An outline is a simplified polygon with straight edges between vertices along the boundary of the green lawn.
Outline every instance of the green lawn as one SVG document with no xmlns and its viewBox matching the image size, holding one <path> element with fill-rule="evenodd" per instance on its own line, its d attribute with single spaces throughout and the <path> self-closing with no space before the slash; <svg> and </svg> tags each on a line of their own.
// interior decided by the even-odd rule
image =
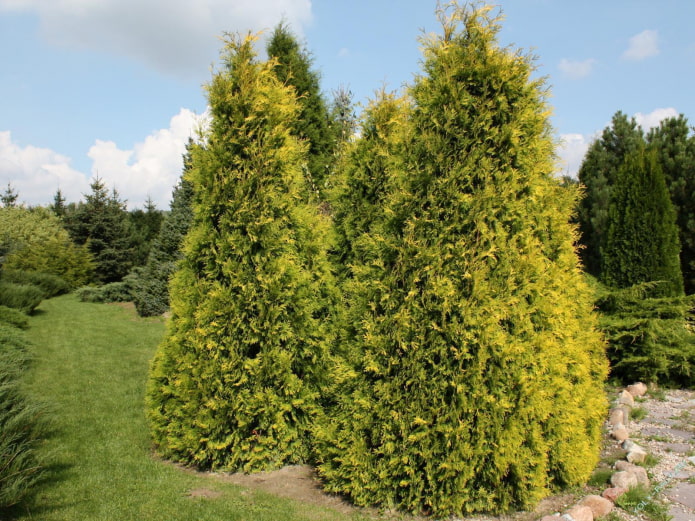
<svg viewBox="0 0 695 521">
<path fill-rule="evenodd" d="M 216 479 L 184 471 L 153 457 L 144 412 L 144 393 L 148 364 L 165 329 L 163 319 L 139 319 L 132 310 L 115 305 L 82 303 L 70 295 L 44 301 L 31 321 L 28 332 L 36 359 L 29 376 L 29 390 L 47 404 L 54 418 L 54 428 L 44 447 L 49 462 L 47 476 L 32 499 L 9 514 L 11 519 L 23 520 L 118 521 L 163 521 L 304 520 L 342 520 L 363 518 L 358 515 L 348 516 L 329 510 L 257 492 L 251 492 Z M 195 489 L 207 489 L 221 493 L 213 499 L 188 496 Z"/>
</svg>

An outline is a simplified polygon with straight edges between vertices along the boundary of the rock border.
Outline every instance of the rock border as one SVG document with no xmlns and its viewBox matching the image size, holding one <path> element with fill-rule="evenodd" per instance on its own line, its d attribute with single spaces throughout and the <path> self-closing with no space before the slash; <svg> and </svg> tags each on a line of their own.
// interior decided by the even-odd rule
<svg viewBox="0 0 695 521">
<path fill-rule="evenodd" d="M 626 459 L 616 462 L 615 470 L 610 479 L 611 486 L 606 488 L 601 495 L 588 495 L 563 512 L 541 517 L 539 521 L 591 521 L 608 515 L 615 507 L 615 500 L 632 488 L 642 485 L 649 489 L 650 484 L 646 469 L 636 464 L 646 461 L 647 451 L 629 438 L 630 413 L 635 405 L 635 399 L 644 396 L 648 389 L 644 383 L 638 382 L 628 386 L 617 396 L 610 409 L 607 423 L 609 430 L 609 435 L 615 440 L 620 443 L 623 450 L 627 451 Z"/>
</svg>

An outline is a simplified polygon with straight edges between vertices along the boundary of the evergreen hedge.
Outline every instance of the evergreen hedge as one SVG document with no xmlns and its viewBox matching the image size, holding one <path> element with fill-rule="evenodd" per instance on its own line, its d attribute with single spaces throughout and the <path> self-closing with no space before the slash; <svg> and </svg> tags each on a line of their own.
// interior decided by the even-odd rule
<svg viewBox="0 0 695 521">
<path fill-rule="evenodd" d="M 194 187 L 193 222 L 183 245 L 184 258 L 171 282 L 171 318 L 169 330 L 152 363 L 147 395 L 148 413 L 157 450 L 165 456 L 202 467 L 249 471 L 269 469 L 308 460 L 310 450 L 309 430 L 320 407 L 322 388 L 326 385 L 330 326 L 326 302 L 332 287 L 325 250 L 327 221 L 307 201 L 302 170 L 307 150 L 291 134 L 290 125 L 299 110 L 292 89 L 281 84 L 273 73 L 274 62 L 257 62 L 253 48 L 253 37 L 229 39 L 224 56 L 225 68 L 215 75 L 207 90 L 213 120 L 203 148 L 193 150 L 191 171 L 187 177 Z"/>
<path fill-rule="evenodd" d="M 336 402 L 315 431 L 320 476 L 329 491 L 344 494 L 360 505 L 379 505 L 441 516 L 529 507 L 555 488 L 585 483 L 597 461 L 606 404 L 602 386 L 607 369 L 603 344 L 592 308 L 592 294 L 582 277 L 574 247 L 578 232 L 568 223 L 577 195 L 554 179 L 553 145 L 542 81 L 531 80 L 532 65 L 525 55 L 497 46 L 498 21 L 486 8 L 453 7 L 442 15 L 443 36 L 424 39 L 424 71 L 411 90 L 413 104 L 404 131 L 402 169 L 393 178 L 384 199 L 384 212 L 360 238 L 349 284 L 354 297 L 349 315 L 355 328 L 344 351 L 350 356 L 348 366 L 339 366 L 334 379 L 341 382 Z"/>
<path fill-rule="evenodd" d="M 29 314 L 39 305 L 44 298 L 44 292 L 39 288 L 29 284 L 19 284 L 8 282 L 0 281 L 0 306 L 4 306 L 16 309 L 24 313 Z"/>
</svg>

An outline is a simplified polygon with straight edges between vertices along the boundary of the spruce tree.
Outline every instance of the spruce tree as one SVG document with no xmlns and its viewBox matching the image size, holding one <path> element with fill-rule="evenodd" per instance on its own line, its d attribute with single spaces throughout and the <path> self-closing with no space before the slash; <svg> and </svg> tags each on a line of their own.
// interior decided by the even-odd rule
<svg viewBox="0 0 695 521">
<path fill-rule="evenodd" d="M 641 129 L 633 118 L 629 119 L 624 113 L 618 111 L 613 117 L 610 125 L 603 130 L 601 137 L 591 144 L 578 173 L 579 182 L 585 187 L 585 195 L 580 202 L 578 216 L 581 234 L 581 243 L 583 247 L 580 251 L 586 271 L 599 278 L 602 264 L 601 255 L 609 225 L 609 208 L 618 170 L 626 156 L 644 143 L 644 137 Z"/>
<path fill-rule="evenodd" d="M 498 21 L 486 8 L 453 7 L 442 14 L 443 34 L 424 40 L 424 71 L 411 90 L 413 106 L 408 122 L 402 167 L 385 196 L 384 218 L 372 223 L 354 271 L 356 329 L 349 341 L 356 352 L 350 378 L 343 374 L 342 397 L 316 432 L 320 474 L 328 490 L 345 494 L 361 505 L 378 504 L 440 516 L 528 507 L 554 488 L 585 482 L 597 462 L 605 405 L 601 386 L 606 373 L 605 349 L 597 330 L 590 290 L 584 283 L 573 244 L 578 235 L 569 222 L 577 194 L 554 179 L 553 145 L 542 81 L 531 79 L 532 65 L 525 55 L 497 46 Z"/>
<path fill-rule="evenodd" d="M 680 269 L 678 231 L 675 221 L 676 217 L 655 150 L 646 151 L 644 146 L 628 154 L 618 172 L 609 211 L 609 228 L 601 256 L 602 260 L 601 281 L 613 288 L 625 288 L 645 282 L 660 281 L 659 292 L 662 296 L 677 296 L 683 294 L 683 281 Z"/>
<path fill-rule="evenodd" d="M 693 202 L 695 198 L 695 137 L 685 117 L 681 115 L 674 118 L 668 118 L 662 121 L 659 126 L 651 130 L 647 136 L 649 147 L 655 150 L 666 180 L 672 202 L 676 211 L 676 221 L 678 228 L 681 247 L 680 260 L 686 294 L 695 294 L 695 206 Z"/>
<path fill-rule="evenodd" d="M 146 265 L 138 273 L 134 283 L 134 301 L 137 312 L 141 316 L 149 316 L 160 315 L 169 309 L 169 280 L 175 271 L 178 261 L 182 258 L 181 248 L 182 242 L 189 229 L 192 217 L 192 207 L 193 187 L 186 177 L 191 167 L 191 152 L 195 146 L 190 139 L 184 159 L 184 168 L 180 181 L 173 190 L 169 213 L 162 225 L 159 234 L 153 243 Z"/>
<path fill-rule="evenodd" d="M 267 54 L 277 61 L 273 69 L 281 83 L 294 87 L 299 102 L 300 112 L 291 124 L 293 134 L 308 143 L 307 175 L 311 188 L 319 195 L 323 193 L 329 176 L 336 140 L 335 132 L 331 125 L 328 109 L 320 90 L 320 78 L 318 73 L 311 68 L 312 60 L 308 52 L 302 48 L 296 38 L 285 24 L 281 23 L 275 29 L 267 45 Z"/>
<path fill-rule="evenodd" d="M 125 204 L 114 187 L 110 194 L 101 178 L 96 177 L 90 185 L 91 193 L 85 196 L 85 201 L 80 203 L 73 212 L 66 213 L 66 227 L 72 238 L 79 245 L 86 245 L 93 257 L 95 265 L 95 277 L 98 282 L 105 283 L 120 281 L 130 270 L 133 265 L 133 246 L 131 238 L 131 229 Z"/>
<path fill-rule="evenodd" d="M 325 219 L 304 202 L 302 165 L 306 159 L 306 150 L 291 133 L 291 124 L 300 112 L 293 91 L 277 80 L 271 63 L 256 61 L 252 37 L 229 39 L 224 55 L 226 67 L 214 76 L 207 92 L 213 120 L 204 146 L 193 150 L 189 179 L 194 188 L 193 221 L 183 247 L 184 257 L 171 285 L 171 319 L 168 332 L 152 363 L 147 395 L 148 413 L 154 439 L 160 453 L 176 460 L 206 468 L 220 468 L 250 472 L 306 461 L 309 454 L 309 429 L 318 410 L 328 354 L 327 344 L 328 324 L 326 294 L 331 286 L 325 251 Z"/>
</svg>

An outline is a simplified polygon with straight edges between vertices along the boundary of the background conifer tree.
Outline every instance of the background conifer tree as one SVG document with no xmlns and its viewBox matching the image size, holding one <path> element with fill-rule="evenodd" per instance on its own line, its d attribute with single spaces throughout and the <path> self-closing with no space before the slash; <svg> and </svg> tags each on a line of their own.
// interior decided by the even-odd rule
<svg viewBox="0 0 695 521">
<path fill-rule="evenodd" d="M 185 178 L 191 167 L 192 161 L 191 151 L 195 145 L 190 139 L 184 159 L 184 170 L 178 185 L 173 189 L 169 213 L 162 225 L 159 234 L 153 243 L 147 263 L 142 270 L 138 273 L 134 283 L 134 302 L 139 316 L 149 316 L 160 315 L 169 309 L 169 280 L 175 271 L 178 261 L 182 258 L 181 247 L 183 240 L 189 229 L 192 217 L 192 208 L 193 188 L 191 182 Z"/>
<path fill-rule="evenodd" d="M 283 84 L 290 85 L 295 89 L 300 108 L 300 113 L 291 124 L 293 134 L 308 143 L 307 172 L 311 188 L 320 194 L 324 191 L 329 175 L 337 138 L 336 131 L 331 124 L 329 111 L 320 89 L 320 78 L 318 73 L 311 68 L 312 60 L 308 52 L 302 48 L 296 38 L 285 24 L 281 23 L 275 29 L 267 45 L 267 54 L 278 61 L 273 70 Z"/>
<path fill-rule="evenodd" d="M 599 278 L 602 264 L 601 253 L 609 226 L 609 208 L 618 170 L 628 154 L 644 144 L 644 137 L 641 129 L 633 118 L 629 119 L 624 113 L 618 111 L 613 117 L 610 125 L 603 130 L 601 137 L 590 145 L 578 173 L 579 182 L 585 187 L 585 194 L 580 202 L 578 216 L 583 247 L 580 251 L 586 271 Z"/>
<path fill-rule="evenodd" d="M 162 455 L 203 467 L 255 471 L 307 460 L 309 452 L 309 428 L 317 411 L 327 358 L 328 321 L 324 294 L 331 286 L 323 234 L 327 224 L 301 192 L 303 185 L 302 165 L 306 160 L 306 151 L 291 133 L 291 125 L 299 110 L 293 90 L 277 81 L 272 64 L 256 62 L 252 37 L 230 39 L 225 50 L 225 69 L 216 74 L 207 90 L 213 121 L 204 147 L 194 148 L 189 178 L 194 187 L 193 222 L 184 244 L 184 257 L 171 285 L 171 319 L 168 334 L 159 348 L 151 368 L 147 403 L 154 439 Z"/>
<path fill-rule="evenodd" d="M 651 129 L 647 136 L 648 145 L 655 150 L 664 175 L 675 210 L 681 248 L 680 257 L 681 267 L 686 294 L 695 294 L 695 141 L 695 137 L 684 115 L 663 120 L 658 127 Z"/>
<path fill-rule="evenodd" d="M 553 178 L 553 146 L 542 82 L 530 80 L 532 68 L 526 56 L 497 46 L 498 21 L 486 8 L 453 7 L 442 15 L 443 34 L 424 41 L 424 71 L 411 91 L 413 99 L 404 164 L 385 201 L 384 220 L 372 224 L 363 255 L 368 262 L 354 270 L 359 316 L 351 342 L 360 354 L 335 408 L 316 432 L 320 474 L 329 490 L 349 495 L 357 504 L 380 504 L 441 516 L 484 510 L 497 511 L 528 506 L 556 487 L 586 481 L 597 461 L 605 404 L 601 386 L 606 373 L 605 354 L 592 309 L 591 294 L 583 280 L 573 245 L 577 234 L 569 222 L 576 194 Z"/>
<path fill-rule="evenodd" d="M 86 245 L 94 260 L 96 280 L 103 283 L 120 281 L 130 270 L 133 265 L 133 248 L 131 236 L 131 228 L 125 201 L 121 200 L 115 188 L 109 193 L 102 179 L 97 177 L 90 185 L 91 193 L 85 196 L 85 201 L 78 204 L 76 208 L 65 216 L 65 225 L 73 240 L 79 245 Z"/>
<path fill-rule="evenodd" d="M 650 281 L 664 281 L 657 287 L 661 296 L 675 296 L 683 294 L 683 281 L 680 269 L 678 231 L 675 221 L 675 214 L 655 149 L 648 151 L 642 146 L 628 154 L 618 172 L 609 209 L 609 227 L 602 253 L 601 280 L 610 287 L 623 288 Z"/>
</svg>

